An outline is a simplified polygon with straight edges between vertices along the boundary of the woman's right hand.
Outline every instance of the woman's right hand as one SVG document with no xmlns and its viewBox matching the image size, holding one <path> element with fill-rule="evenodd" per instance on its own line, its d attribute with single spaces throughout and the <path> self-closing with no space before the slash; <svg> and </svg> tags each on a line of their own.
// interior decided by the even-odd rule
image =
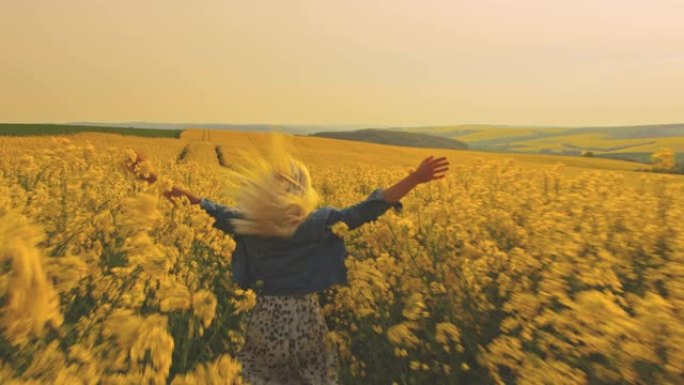
<svg viewBox="0 0 684 385">
<path fill-rule="evenodd" d="M 446 171 L 448 171 L 449 161 L 444 157 L 434 158 L 434 156 L 429 156 L 422 161 L 418 167 L 410 174 L 416 183 L 424 183 L 444 178 Z"/>
</svg>

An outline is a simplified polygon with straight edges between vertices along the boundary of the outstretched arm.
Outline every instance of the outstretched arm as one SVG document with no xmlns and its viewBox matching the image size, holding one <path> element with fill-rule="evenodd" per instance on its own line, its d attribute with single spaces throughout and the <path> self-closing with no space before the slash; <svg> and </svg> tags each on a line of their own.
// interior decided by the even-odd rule
<svg viewBox="0 0 684 385">
<path fill-rule="evenodd" d="M 339 221 L 344 221 L 351 230 L 376 219 L 390 208 L 394 208 L 400 212 L 402 208 L 401 199 L 419 184 L 424 183 L 443 178 L 449 164 L 445 157 L 435 158 L 431 156 L 422 161 L 416 170 L 412 171 L 408 176 L 400 180 L 393 185 L 383 190 L 379 188 L 375 190 L 363 201 L 351 206 L 346 207 L 340 210 L 333 210 L 326 219 L 326 226 L 330 227 Z"/>
<path fill-rule="evenodd" d="M 435 158 L 431 156 L 422 161 L 418 168 L 407 176 L 391 186 L 383 190 L 382 194 L 384 199 L 390 203 L 397 202 L 419 184 L 444 178 L 444 174 L 448 169 L 449 163 L 446 157 Z"/>
<path fill-rule="evenodd" d="M 162 193 L 167 199 L 182 197 L 186 197 L 191 204 L 198 204 L 204 211 L 215 219 L 213 226 L 233 236 L 236 234 L 235 229 L 231 220 L 235 218 L 244 218 L 241 213 L 227 206 L 224 206 L 205 198 L 201 198 L 186 190 L 176 186 L 172 186 L 170 190 Z M 136 166 L 146 158 L 140 154 L 136 154 L 136 160 L 126 166 L 128 170 L 135 174 L 140 179 L 150 183 L 156 182 L 158 178 L 156 174 L 151 171 L 145 174 L 137 173 Z"/>
<path fill-rule="evenodd" d="M 168 199 L 181 197 L 185 196 L 191 204 L 200 204 L 200 198 L 188 191 L 177 186 L 173 186 L 170 191 L 166 191 L 162 194 Z M 127 167 L 131 172 L 135 173 L 135 167 L 141 162 L 145 160 L 144 156 L 140 154 L 137 154 L 137 159 L 131 164 Z M 138 175 L 139 178 L 149 183 L 154 183 L 157 179 L 157 175 L 151 172 L 146 176 L 142 175 Z"/>
</svg>

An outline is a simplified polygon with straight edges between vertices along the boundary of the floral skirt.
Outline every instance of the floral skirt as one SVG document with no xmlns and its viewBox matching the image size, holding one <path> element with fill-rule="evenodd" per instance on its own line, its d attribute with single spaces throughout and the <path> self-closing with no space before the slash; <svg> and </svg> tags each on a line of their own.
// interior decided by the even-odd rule
<svg viewBox="0 0 684 385">
<path fill-rule="evenodd" d="M 296 296 L 258 296 L 255 306 L 246 317 L 246 327 L 245 344 L 237 355 L 243 367 L 243 378 L 252 385 L 339 385 L 338 372 L 338 356 L 336 347 L 326 340 L 326 335 L 328 331 L 316 293 Z"/>
</svg>

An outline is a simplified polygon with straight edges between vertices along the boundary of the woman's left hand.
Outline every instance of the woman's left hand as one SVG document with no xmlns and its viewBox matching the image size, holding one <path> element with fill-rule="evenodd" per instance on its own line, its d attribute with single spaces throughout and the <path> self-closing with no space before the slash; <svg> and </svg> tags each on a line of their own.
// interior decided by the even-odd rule
<svg viewBox="0 0 684 385">
<path fill-rule="evenodd" d="M 145 176 L 137 170 L 136 171 L 136 166 L 147 160 L 146 156 L 142 154 L 136 152 L 136 160 L 126 166 L 127 170 L 134 174 L 140 179 L 146 181 L 150 183 L 154 183 L 158 177 L 154 173 L 150 172 L 147 177 Z"/>
</svg>

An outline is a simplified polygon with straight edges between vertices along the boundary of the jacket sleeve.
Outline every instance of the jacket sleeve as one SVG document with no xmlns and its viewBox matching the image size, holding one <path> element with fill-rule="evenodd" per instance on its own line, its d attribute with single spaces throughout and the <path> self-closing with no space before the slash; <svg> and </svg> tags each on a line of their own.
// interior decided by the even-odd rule
<svg viewBox="0 0 684 385">
<path fill-rule="evenodd" d="M 215 219 L 214 227 L 223 231 L 231 235 L 231 236 L 235 235 L 235 229 L 231 223 L 231 219 L 243 217 L 241 213 L 232 208 L 218 204 L 206 198 L 200 198 L 200 207 Z"/>
<path fill-rule="evenodd" d="M 391 203 L 385 200 L 382 196 L 382 189 L 377 188 L 364 200 L 354 205 L 346 207 L 342 209 L 332 211 L 328 218 L 326 225 L 331 226 L 337 222 L 342 221 L 346 223 L 350 230 L 357 228 L 364 224 L 375 220 L 391 208 L 394 208 L 395 212 L 401 212 L 403 208 L 402 202 L 397 202 Z"/>
<path fill-rule="evenodd" d="M 392 203 L 385 201 L 382 197 L 382 189 L 376 189 L 364 200 L 354 205 L 341 209 L 328 206 L 322 207 L 311 214 L 307 220 L 298 227 L 292 238 L 293 241 L 300 243 L 314 242 L 329 239 L 335 236 L 330 227 L 340 221 L 345 222 L 350 229 L 354 229 L 368 222 L 375 220 L 381 215 L 391 208 L 395 208 L 395 212 L 401 212 L 403 207 L 402 203 L 398 202 Z"/>
</svg>

